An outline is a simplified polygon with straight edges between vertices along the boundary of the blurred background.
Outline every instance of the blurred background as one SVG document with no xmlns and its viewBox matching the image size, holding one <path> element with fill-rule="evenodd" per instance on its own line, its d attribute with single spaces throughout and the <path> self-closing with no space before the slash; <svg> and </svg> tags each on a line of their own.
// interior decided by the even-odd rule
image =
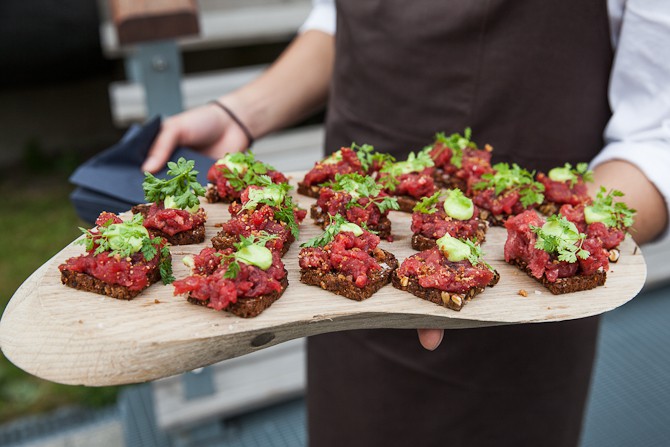
<svg viewBox="0 0 670 447">
<path fill-rule="evenodd" d="M 80 163 L 117 142 L 132 124 L 140 124 L 157 114 L 167 115 L 202 104 L 251 80 L 284 49 L 310 11 L 310 0 L 223 0 L 135 2 L 157 6 L 146 16 L 136 10 L 122 20 L 113 20 L 109 5 L 115 0 L 3 0 L 0 4 L 0 192 L 5 209 L 0 218 L 0 313 L 15 291 L 30 274 L 79 234 L 78 226 L 87 225 L 76 214 L 68 197 L 73 189 L 67 178 Z M 207 368 L 150 384 L 108 388 L 75 387 L 50 383 L 24 373 L 0 355 L 0 446 L 184 446 L 305 445 L 304 379 L 304 345 L 301 339 Z M 583 440 L 583 446 L 667 446 L 670 438 L 670 327 L 667 323 L 670 314 L 668 246 L 651 245 L 643 249 L 651 268 L 643 295 L 605 317 Z M 282 170 L 306 169 L 322 154 L 322 112 L 291 129 L 263 139 L 254 147 L 258 157 Z"/>
</svg>

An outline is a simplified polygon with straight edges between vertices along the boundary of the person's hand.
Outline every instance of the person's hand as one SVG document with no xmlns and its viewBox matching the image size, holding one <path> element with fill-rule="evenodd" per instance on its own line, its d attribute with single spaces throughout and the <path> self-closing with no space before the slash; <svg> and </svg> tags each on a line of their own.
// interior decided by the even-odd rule
<svg viewBox="0 0 670 447">
<path fill-rule="evenodd" d="M 166 163 L 175 149 L 179 146 L 185 146 L 200 151 L 204 154 L 216 158 L 220 158 L 230 152 L 242 151 L 248 147 L 248 140 L 241 128 L 219 107 L 213 104 L 209 104 L 204 106 L 189 110 L 164 120 L 159 134 L 149 152 L 147 158 L 142 166 L 142 170 L 154 173 L 160 170 Z"/>
<path fill-rule="evenodd" d="M 432 351 L 436 349 L 441 343 L 444 335 L 444 330 L 440 329 L 419 329 L 417 330 L 420 343 L 426 349 Z"/>
</svg>

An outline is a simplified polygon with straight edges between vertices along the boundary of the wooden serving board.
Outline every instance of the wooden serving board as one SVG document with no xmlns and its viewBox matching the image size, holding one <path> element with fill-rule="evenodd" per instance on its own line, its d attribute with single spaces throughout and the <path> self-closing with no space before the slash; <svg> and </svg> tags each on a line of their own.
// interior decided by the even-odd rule
<svg viewBox="0 0 670 447">
<path fill-rule="evenodd" d="M 457 313 L 387 285 L 366 301 L 357 302 L 299 282 L 298 243 L 283 257 L 289 276 L 289 287 L 281 298 L 257 318 L 245 319 L 188 303 L 183 296 L 173 296 L 173 287 L 155 283 L 132 301 L 123 301 L 69 288 L 61 284 L 58 265 L 68 258 L 83 253 L 83 246 L 70 244 L 28 278 L 17 291 L 8 305 L 0 322 L 0 347 L 8 359 L 28 372 L 54 382 L 100 386 L 142 382 L 177 374 L 296 338 L 334 331 L 365 328 L 436 328 L 453 329 L 521 323 L 542 323 L 581 318 L 606 312 L 624 304 L 640 292 L 646 277 L 646 266 L 641 252 L 629 236 L 622 244 L 620 261 L 610 266 L 606 285 L 589 291 L 555 296 L 531 278 L 504 262 L 503 250 L 506 234 L 505 228 L 490 228 L 483 246 L 485 258 L 501 275 L 499 283 L 476 297 Z M 227 204 L 203 204 L 208 214 L 206 242 L 200 245 L 171 247 L 175 277 L 183 278 L 189 271 L 181 262 L 182 256 L 198 253 L 219 230 L 214 226 L 229 219 Z M 411 247 L 410 214 L 391 212 L 394 242 L 380 245 L 395 254 L 400 262 L 415 252 Z M 308 216 L 301 226 L 300 243 L 322 232 Z M 301 206 L 309 209 L 315 199 L 294 195 Z M 526 290 L 528 297 L 520 296 L 520 290 Z M 295 173 L 292 182 L 303 177 Z"/>
</svg>

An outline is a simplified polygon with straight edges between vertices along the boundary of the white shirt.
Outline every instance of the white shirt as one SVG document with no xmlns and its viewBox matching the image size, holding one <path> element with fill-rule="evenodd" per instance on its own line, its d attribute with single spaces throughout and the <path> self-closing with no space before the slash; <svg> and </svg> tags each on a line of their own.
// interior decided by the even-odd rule
<svg viewBox="0 0 670 447">
<path fill-rule="evenodd" d="M 590 164 L 592 168 L 607 161 L 615 159 L 628 161 L 638 167 L 656 187 L 663 196 L 670 213 L 670 0 L 608 0 L 608 6 L 612 43 L 615 49 L 615 55 L 609 87 L 609 101 L 613 114 L 605 130 L 604 136 L 606 145 Z M 336 34 L 336 12 L 334 0 L 312 0 L 313 9 L 300 31 L 316 29 L 331 34 Z M 659 239 L 670 240 L 670 228 Z"/>
</svg>

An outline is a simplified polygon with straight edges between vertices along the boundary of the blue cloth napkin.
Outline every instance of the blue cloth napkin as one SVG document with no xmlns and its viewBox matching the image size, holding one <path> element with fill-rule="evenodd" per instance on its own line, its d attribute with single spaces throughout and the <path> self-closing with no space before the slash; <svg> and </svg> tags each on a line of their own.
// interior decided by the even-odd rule
<svg viewBox="0 0 670 447">
<path fill-rule="evenodd" d="M 142 184 L 144 177 L 141 166 L 149 150 L 161 127 L 160 117 L 156 117 L 143 126 L 133 126 L 118 143 L 93 157 L 77 168 L 69 180 L 77 187 L 70 197 L 77 213 L 85 222 L 93 223 L 102 210 L 117 213 L 127 211 L 134 205 L 145 202 Z M 170 159 L 175 162 L 181 157 L 195 161 L 198 180 L 203 185 L 207 184 L 206 173 L 215 160 L 187 148 L 178 147 Z M 165 178 L 167 174 L 167 167 L 154 175 L 160 178 Z"/>
</svg>

